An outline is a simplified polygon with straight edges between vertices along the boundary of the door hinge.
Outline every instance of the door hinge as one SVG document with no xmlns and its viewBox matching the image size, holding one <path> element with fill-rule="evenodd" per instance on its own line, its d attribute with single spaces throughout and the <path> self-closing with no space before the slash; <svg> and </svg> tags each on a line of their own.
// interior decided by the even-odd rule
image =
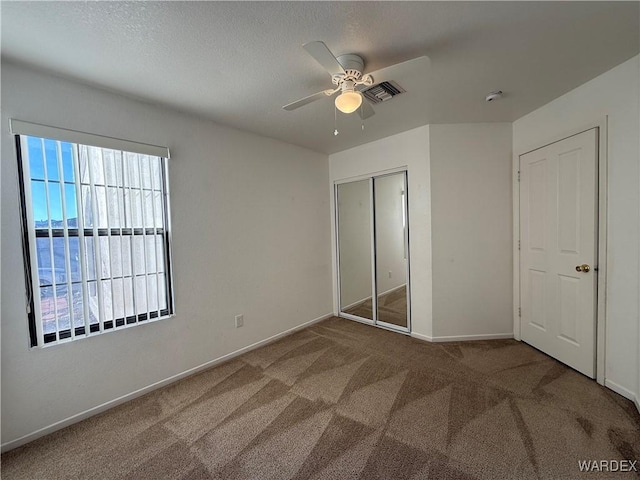
<svg viewBox="0 0 640 480">
<path fill-rule="evenodd" d="M 521 250 L 521 240 L 518 240 L 518 250 Z"/>
<path fill-rule="evenodd" d="M 521 172 L 519 170 L 517 173 L 517 181 L 520 182 L 520 176 Z"/>
<path fill-rule="evenodd" d="M 521 317 L 521 307 L 519 307 L 518 310 L 518 316 Z"/>
</svg>

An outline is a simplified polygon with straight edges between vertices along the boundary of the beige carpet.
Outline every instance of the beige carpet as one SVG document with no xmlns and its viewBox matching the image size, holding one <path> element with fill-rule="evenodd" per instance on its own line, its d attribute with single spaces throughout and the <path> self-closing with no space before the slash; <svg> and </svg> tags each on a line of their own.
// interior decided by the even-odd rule
<svg viewBox="0 0 640 480">
<path fill-rule="evenodd" d="M 111 478 L 148 479 L 434 479 L 637 478 L 635 473 L 579 473 L 578 460 L 640 459 L 640 418 L 632 403 L 530 347 L 513 340 L 434 344 L 334 317 L 281 340 L 2 455 L 2 479 Z"/>
</svg>

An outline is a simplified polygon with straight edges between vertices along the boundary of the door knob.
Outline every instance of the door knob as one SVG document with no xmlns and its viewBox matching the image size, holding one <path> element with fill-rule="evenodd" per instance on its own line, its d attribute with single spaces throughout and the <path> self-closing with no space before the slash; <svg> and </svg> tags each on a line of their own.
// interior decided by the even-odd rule
<svg viewBox="0 0 640 480">
<path fill-rule="evenodd" d="M 590 271 L 590 266 L 587 264 L 583 264 L 575 267 L 577 272 L 582 272 L 586 273 Z"/>
</svg>

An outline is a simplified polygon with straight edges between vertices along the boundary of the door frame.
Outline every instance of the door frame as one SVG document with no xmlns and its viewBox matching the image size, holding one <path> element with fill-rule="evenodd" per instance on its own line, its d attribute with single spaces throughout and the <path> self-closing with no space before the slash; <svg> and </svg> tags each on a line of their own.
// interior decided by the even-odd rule
<svg viewBox="0 0 640 480">
<path fill-rule="evenodd" d="M 549 145 L 592 129 L 598 128 L 598 150 L 597 169 L 598 179 L 596 192 L 598 209 L 596 221 L 597 225 L 597 257 L 596 262 L 598 270 L 597 284 L 596 327 L 595 333 L 596 337 L 596 380 L 601 386 L 605 384 L 606 341 L 605 343 L 606 327 L 607 244 L 608 152 L 608 116 L 605 115 L 582 125 L 568 129 L 537 143 L 513 152 L 512 171 L 513 199 L 513 312 L 514 339 L 521 341 L 520 308 L 521 308 L 520 275 L 520 182 L 519 177 L 521 156 Z"/>
<path fill-rule="evenodd" d="M 410 277 L 410 253 L 409 234 L 410 224 L 408 202 L 408 166 L 404 166 L 361 175 L 334 180 L 332 186 L 334 203 L 333 216 L 335 233 L 334 240 L 335 244 L 336 292 L 336 298 L 337 302 L 335 316 L 363 323 L 387 330 L 407 335 L 411 335 L 412 324 L 411 319 L 411 311 L 410 292 L 411 288 Z M 375 219 L 375 192 L 374 183 L 376 178 L 394 175 L 399 173 L 404 173 L 405 197 L 405 212 L 407 223 L 407 229 L 404 241 L 407 254 L 406 281 L 407 309 L 407 327 L 402 327 L 378 321 L 377 301 L 376 244 Z M 339 229 L 338 185 L 355 182 L 368 179 L 371 207 L 370 211 L 371 241 L 372 253 L 371 257 L 372 275 L 371 283 L 372 293 L 372 304 L 373 320 L 342 312 L 341 303 Z"/>
</svg>

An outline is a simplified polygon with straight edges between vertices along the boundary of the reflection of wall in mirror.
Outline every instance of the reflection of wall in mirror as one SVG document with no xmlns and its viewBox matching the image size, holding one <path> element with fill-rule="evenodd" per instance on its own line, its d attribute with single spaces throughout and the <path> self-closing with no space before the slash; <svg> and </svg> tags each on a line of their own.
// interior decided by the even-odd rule
<svg viewBox="0 0 640 480">
<path fill-rule="evenodd" d="M 405 188 L 405 173 L 401 173 L 382 177 L 375 178 L 375 201 L 377 284 L 378 295 L 382 295 L 405 285 L 407 268 L 405 254 L 405 224 L 403 207 Z"/>
<path fill-rule="evenodd" d="M 338 205 L 340 272 L 340 284 L 341 310 L 359 303 L 370 298 L 372 289 L 371 256 L 371 215 L 369 179 L 338 185 Z"/>
</svg>

